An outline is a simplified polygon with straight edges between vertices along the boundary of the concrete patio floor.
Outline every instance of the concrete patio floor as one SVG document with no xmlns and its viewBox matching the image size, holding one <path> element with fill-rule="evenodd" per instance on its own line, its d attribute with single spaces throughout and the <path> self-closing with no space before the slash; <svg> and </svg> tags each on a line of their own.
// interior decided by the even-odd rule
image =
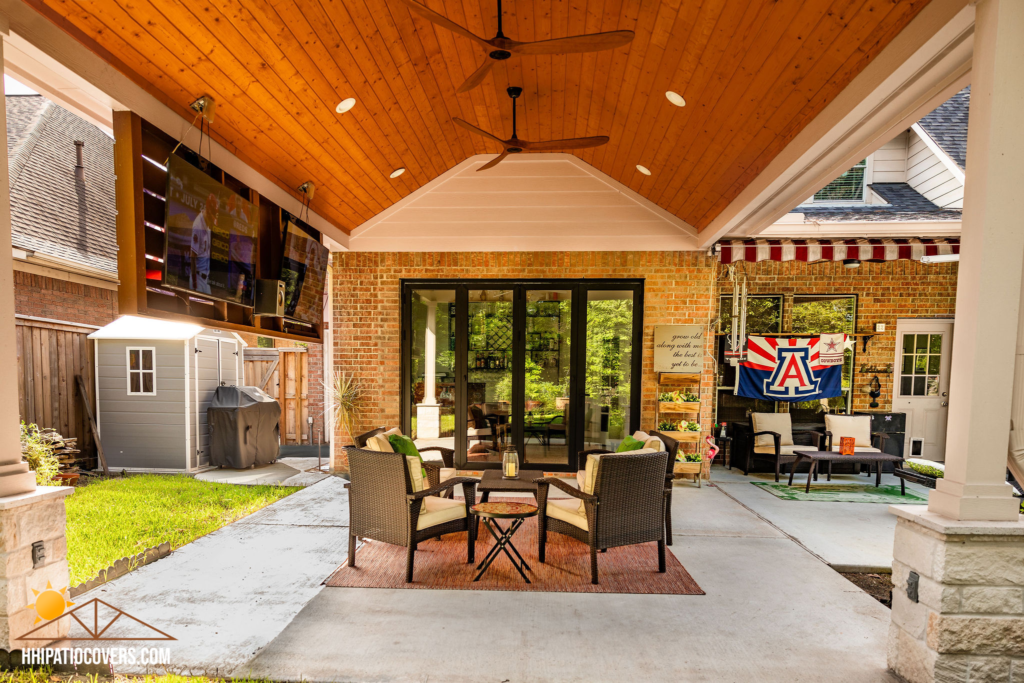
<svg viewBox="0 0 1024 683">
<path fill-rule="evenodd" d="M 844 519 L 820 509 L 841 504 L 782 501 L 788 508 L 752 498 L 763 519 L 739 502 L 745 486 L 759 496 L 778 501 L 739 475 L 721 476 L 716 466 L 713 477 L 723 486 L 699 488 L 677 481 L 673 505 L 674 545 L 670 548 L 704 590 L 705 596 L 630 595 L 326 588 L 320 584 L 344 560 L 347 548 L 347 494 L 340 479 L 331 477 L 185 547 L 169 556 L 79 598 L 99 597 L 178 637 L 172 646 L 172 671 L 289 681 L 781 681 L 893 682 L 885 657 L 890 611 L 830 568 L 804 545 L 822 549 L 842 538 Z M 875 523 L 876 539 L 861 548 L 892 542 L 890 527 Z M 870 508 L 865 519 L 886 520 L 885 504 L 847 504 Z M 796 523 L 803 517 L 819 521 L 804 531 Z"/>
</svg>

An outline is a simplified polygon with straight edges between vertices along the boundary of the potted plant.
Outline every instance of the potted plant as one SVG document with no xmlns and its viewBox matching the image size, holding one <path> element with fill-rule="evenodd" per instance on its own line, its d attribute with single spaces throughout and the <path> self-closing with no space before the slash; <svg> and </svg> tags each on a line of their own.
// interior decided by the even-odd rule
<svg viewBox="0 0 1024 683">
<path fill-rule="evenodd" d="M 661 411 L 667 413 L 690 412 L 699 412 L 700 408 L 700 400 L 699 396 L 687 390 L 682 391 L 662 392 L 659 396 L 659 407 Z"/>
<path fill-rule="evenodd" d="M 360 415 L 362 411 L 363 395 L 361 384 L 351 375 L 342 372 L 335 375 L 331 390 L 335 423 L 347 433 L 350 439 L 354 440 L 354 432 L 359 422 Z"/>
</svg>

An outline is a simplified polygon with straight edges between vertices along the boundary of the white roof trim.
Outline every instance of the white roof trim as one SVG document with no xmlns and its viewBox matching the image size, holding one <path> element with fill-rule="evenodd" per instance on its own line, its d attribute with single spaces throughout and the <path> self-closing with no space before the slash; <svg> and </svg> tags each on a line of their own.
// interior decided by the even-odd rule
<svg viewBox="0 0 1024 683">
<path fill-rule="evenodd" d="M 914 132 L 919 136 L 926 145 L 939 159 L 943 164 L 957 179 L 961 184 L 965 184 L 965 173 L 951 157 L 934 140 L 918 123 L 914 123 L 911 127 Z"/>
<path fill-rule="evenodd" d="M 154 341 L 183 341 L 191 339 L 207 328 L 202 326 L 189 323 L 125 315 L 88 336 L 91 339 L 141 340 Z"/>
</svg>

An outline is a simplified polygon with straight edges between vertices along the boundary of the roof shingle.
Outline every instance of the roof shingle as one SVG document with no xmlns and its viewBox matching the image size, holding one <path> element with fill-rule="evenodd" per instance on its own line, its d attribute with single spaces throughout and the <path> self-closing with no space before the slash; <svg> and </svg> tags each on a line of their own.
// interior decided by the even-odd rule
<svg viewBox="0 0 1024 683">
<path fill-rule="evenodd" d="M 970 100 L 970 86 L 967 86 L 923 118 L 918 122 L 920 126 L 942 150 L 946 152 L 961 169 L 966 169 L 967 134 Z"/>
</svg>

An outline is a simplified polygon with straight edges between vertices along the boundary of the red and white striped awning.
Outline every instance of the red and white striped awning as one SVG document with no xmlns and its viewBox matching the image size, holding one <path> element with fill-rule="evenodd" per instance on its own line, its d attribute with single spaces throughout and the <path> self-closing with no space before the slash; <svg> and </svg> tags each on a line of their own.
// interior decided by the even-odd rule
<svg viewBox="0 0 1024 683">
<path fill-rule="evenodd" d="M 869 261 L 919 260 L 923 256 L 959 254 L 959 239 L 871 239 L 849 240 L 795 240 L 736 240 L 718 242 L 720 261 L 727 264 L 743 261 L 755 262 L 768 261 L 800 261 L 804 262 L 856 260 Z"/>
</svg>

